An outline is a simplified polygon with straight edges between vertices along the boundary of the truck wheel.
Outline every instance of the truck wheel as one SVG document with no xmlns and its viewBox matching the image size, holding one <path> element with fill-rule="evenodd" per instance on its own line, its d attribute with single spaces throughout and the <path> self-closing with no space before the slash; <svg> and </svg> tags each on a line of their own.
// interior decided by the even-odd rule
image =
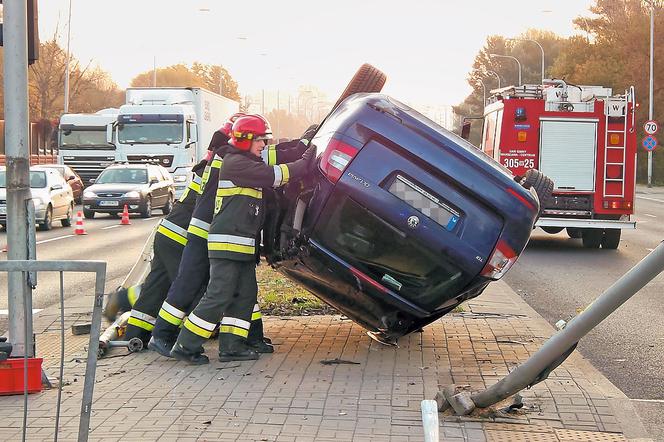
<svg viewBox="0 0 664 442">
<path fill-rule="evenodd" d="M 578 239 L 582 237 L 582 232 L 580 228 L 567 227 L 566 230 L 569 237 L 574 239 Z"/>
<path fill-rule="evenodd" d="M 601 229 L 584 229 L 582 232 L 582 243 L 585 248 L 591 248 L 595 249 L 599 248 L 602 242 L 604 231 Z"/>
<path fill-rule="evenodd" d="M 522 185 L 527 189 L 533 188 L 537 194 L 540 202 L 540 215 L 550 200 L 553 192 L 554 184 L 551 179 L 536 169 L 531 169 L 526 172 Z"/>
<path fill-rule="evenodd" d="M 620 241 L 621 235 L 621 229 L 605 229 L 603 233 L 601 244 L 602 248 L 607 249 L 617 249 Z"/>
<path fill-rule="evenodd" d="M 562 231 L 564 229 L 561 227 L 550 227 L 546 226 L 548 227 L 542 227 L 542 231 L 543 230 L 547 233 L 552 234 L 556 234 Z"/>
<path fill-rule="evenodd" d="M 365 63 L 357 71 L 335 104 L 332 108 L 332 111 L 343 101 L 350 96 L 356 93 L 376 93 L 381 91 L 386 81 L 387 77 L 383 72 L 369 64 Z"/>
</svg>

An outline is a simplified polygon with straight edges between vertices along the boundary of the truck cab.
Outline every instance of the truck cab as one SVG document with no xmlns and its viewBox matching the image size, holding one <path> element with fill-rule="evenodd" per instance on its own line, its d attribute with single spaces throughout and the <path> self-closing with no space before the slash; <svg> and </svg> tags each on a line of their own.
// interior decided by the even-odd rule
<svg viewBox="0 0 664 442">
<path fill-rule="evenodd" d="M 93 114 L 65 114 L 61 116 L 58 131 L 58 162 L 70 167 L 79 174 L 85 186 L 91 185 L 91 180 L 95 180 L 104 168 L 116 161 L 116 148 L 112 139 L 107 141 L 106 132 L 106 126 L 117 119 L 118 109 L 106 109 Z"/>
<path fill-rule="evenodd" d="M 630 219 L 634 208 L 636 144 L 634 125 L 634 88 L 615 96 L 610 88 L 599 86 L 580 86 L 570 85 L 561 80 L 547 80 L 541 85 L 512 86 L 493 91 L 485 108 L 481 149 L 517 176 L 524 176 L 527 169 L 537 169 L 555 181 L 553 197 L 542 203 L 542 214 L 536 225 L 549 233 L 557 233 L 565 229 L 571 238 L 581 238 L 585 247 L 614 249 L 618 247 L 622 229 L 635 229 L 635 222 Z"/>
</svg>

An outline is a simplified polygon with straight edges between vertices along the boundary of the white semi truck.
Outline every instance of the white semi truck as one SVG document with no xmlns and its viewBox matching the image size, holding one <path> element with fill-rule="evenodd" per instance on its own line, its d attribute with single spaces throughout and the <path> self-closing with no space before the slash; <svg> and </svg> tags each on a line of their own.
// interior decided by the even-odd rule
<svg viewBox="0 0 664 442">
<path fill-rule="evenodd" d="M 106 137 L 107 125 L 117 120 L 118 109 L 108 108 L 93 114 L 65 114 L 61 116 L 58 131 L 58 163 L 67 165 L 76 171 L 81 177 L 85 186 L 90 185 L 90 180 L 96 179 L 100 172 L 107 166 L 116 160 L 116 148 L 112 141 L 108 142 Z"/>
<path fill-rule="evenodd" d="M 126 89 L 126 103 L 120 107 L 117 119 L 107 126 L 106 141 L 116 145 L 116 160 L 132 163 L 157 162 L 169 170 L 173 176 L 177 198 L 184 190 L 190 177 L 190 168 L 204 157 L 213 134 L 234 113 L 239 112 L 239 103 L 201 88 L 167 87 L 141 87 Z"/>
</svg>

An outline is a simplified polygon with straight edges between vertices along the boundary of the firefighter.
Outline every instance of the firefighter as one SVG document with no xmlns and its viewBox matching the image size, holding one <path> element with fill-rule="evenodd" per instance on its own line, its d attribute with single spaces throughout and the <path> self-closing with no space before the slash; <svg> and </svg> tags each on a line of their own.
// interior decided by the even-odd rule
<svg viewBox="0 0 664 442">
<path fill-rule="evenodd" d="M 208 285 L 209 277 L 208 242 L 208 230 L 214 214 L 219 172 L 223 159 L 227 152 L 236 149 L 228 145 L 218 149 L 213 161 L 207 182 L 197 202 L 188 230 L 188 240 L 177 276 L 169 290 L 168 295 L 159 312 L 148 348 L 168 357 L 179 332 L 187 312 L 197 304 Z M 300 158 L 307 145 L 296 140 L 290 142 L 273 145 L 264 150 L 263 161 L 271 165 Z M 248 342 L 260 353 L 272 353 L 274 349 L 269 338 L 265 338 L 263 332 L 262 316 L 258 304 L 254 304 Z M 263 117 L 257 115 L 253 116 L 262 120 L 267 124 Z"/>
<path fill-rule="evenodd" d="M 233 125 L 230 143 L 232 148 L 226 155 L 219 173 L 219 182 L 215 204 L 215 214 L 210 227 L 208 238 L 208 255 L 210 259 L 210 279 L 204 296 L 187 318 L 170 353 L 172 357 L 197 365 L 209 363 L 209 359 L 203 353 L 202 345 L 211 335 L 223 313 L 219 329 L 219 361 L 256 360 L 260 355 L 247 341 L 257 294 L 256 267 L 257 241 L 264 217 L 262 187 L 277 187 L 304 176 L 315 153 L 314 147 L 309 147 L 298 161 L 271 166 L 264 163 L 261 158 L 271 134 L 268 122 L 258 115 L 248 115 L 237 119 Z"/>
<path fill-rule="evenodd" d="M 147 347 L 156 321 L 157 314 L 178 271 L 183 250 L 187 242 L 186 228 L 189 224 L 197 197 L 201 192 L 201 187 L 206 176 L 206 165 L 216 149 L 227 144 L 229 128 L 223 126 L 214 133 L 208 149 L 208 156 L 192 168 L 193 179 L 168 216 L 161 221 L 156 233 L 154 241 L 154 255 L 149 273 L 142 284 L 127 288 L 127 301 L 132 307 L 124 339 L 128 340 L 134 337 L 139 337 Z"/>
</svg>

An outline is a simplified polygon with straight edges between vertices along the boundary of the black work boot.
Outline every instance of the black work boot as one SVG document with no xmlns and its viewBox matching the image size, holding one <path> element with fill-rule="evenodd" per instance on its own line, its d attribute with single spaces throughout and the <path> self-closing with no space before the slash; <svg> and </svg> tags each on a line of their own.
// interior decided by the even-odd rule
<svg viewBox="0 0 664 442">
<path fill-rule="evenodd" d="M 166 340 L 158 338 L 152 336 L 149 341 L 147 347 L 148 349 L 156 352 L 163 356 L 171 358 L 171 349 L 173 348 L 174 342 L 169 342 Z"/>
<path fill-rule="evenodd" d="M 103 315 L 109 322 L 114 322 L 119 312 L 125 312 L 130 311 L 132 307 L 129 301 L 128 294 L 128 288 L 120 287 L 108 295 L 108 299 L 103 311 Z"/>
<path fill-rule="evenodd" d="M 259 354 L 256 349 L 248 345 L 246 338 L 228 333 L 221 333 L 219 337 L 219 361 L 223 362 L 234 361 L 255 360 L 259 359 Z"/>
<path fill-rule="evenodd" d="M 263 324 L 262 319 L 259 319 L 252 321 L 250 327 L 247 339 L 247 345 L 253 348 L 259 353 L 274 353 L 274 348 L 270 339 L 264 337 Z"/>
<path fill-rule="evenodd" d="M 186 362 L 193 365 L 204 365 L 209 363 L 209 358 L 200 352 L 190 352 L 184 348 L 181 344 L 176 343 L 173 347 L 170 353 L 170 356 L 175 359 Z"/>
</svg>

